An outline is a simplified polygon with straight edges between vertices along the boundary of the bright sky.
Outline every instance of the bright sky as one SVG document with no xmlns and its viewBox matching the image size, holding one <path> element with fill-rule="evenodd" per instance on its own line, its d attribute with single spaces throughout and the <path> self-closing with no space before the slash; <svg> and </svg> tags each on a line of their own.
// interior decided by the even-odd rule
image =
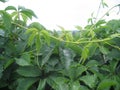
<svg viewBox="0 0 120 90">
<path fill-rule="evenodd" d="M 100 0 L 10 0 L 6 3 L 0 3 L 0 9 L 2 9 L 7 6 L 10 5 L 16 6 L 16 8 L 19 4 L 19 6 L 23 6 L 27 8 L 31 9 L 35 12 L 38 17 L 38 20 L 34 19 L 34 21 L 38 21 L 39 22 L 43 25 L 48 29 L 54 30 L 52 29 L 58 29 L 58 27 L 57 25 L 63 26 L 65 29 L 74 30 L 75 30 L 75 25 L 78 25 L 83 26 L 87 25 L 87 19 L 91 17 L 91 13 L 93 12 L 97 12 L 99 6 Z M 111 7 L 115 5 L 120 3 L 120 0 L 105 0 L 109 6 L 109 8 L 103 9 L 101 9 L 99 17 L 100 17 Z M 120 14 L 118 15 L 115 14 L 120 10 L 118 9 L 115 9 L 115 10 L 111 11 L 111 15 L 109 17 L 105 17 L 107 20 L 112 19 L 120 18 Z M 117 10 L 118 11 L 114 11 L 116 10 Z"/>
</svg>

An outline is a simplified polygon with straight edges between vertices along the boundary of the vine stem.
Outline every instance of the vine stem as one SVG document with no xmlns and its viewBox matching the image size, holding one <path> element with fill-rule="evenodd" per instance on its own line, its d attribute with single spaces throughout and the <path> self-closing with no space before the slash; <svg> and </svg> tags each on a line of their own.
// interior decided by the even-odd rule
<svg viewBox="0 0 120 90">
<path fill-rule="evenodd" d="M 41 68 L 39 62 L 39 54 L 38 56 L 39 52 L 37 52 L 36 61 L 38 67 L 41 71 Z"/>
<path fill-rule="evenodd" d="M 97 23 L 98 22 L 106 16 L 106 14 L 107 14 L 113 9 L 118 6 L 120 6 L 120 4 L 116 5 L 112 7 L 104 14 L 103 15 L 95 24 L 90 27 L 90 31 L 94 28 Z"/>
<path fill-rule="evenodd" d="M 95 23 L 97 19 L 99 14 L 102 2 L 102 0 L 101 0 L 98 8 L 97 13 L 95 19 Z"/>
<path fill-rule="evenodd" d="M 118 36 L 119 36 L 119 34 L 114 37 L 107 38 L 94 40 L 88 41 L 78 41 L 80 42 L 76 41 L 72 42 L 74 41 L 66 41 L 63 39 L 50 35 L 48 36 L 59 41 L 65 42 L 68 43 L 77 44 L 90 43 L 96 43 L 101 42 L 108 41 Z M 108 13 L 114 8 L 118 6 L 120 6 L 120 4 L 116 5 L 111 8 L 98 20 L 95 24 L 90 27 L 89 32 L 92 30 L 97 23 L 98 22 L 103 18 L 104 18 L 104 16 Z M 28 28 L 17 23 L 13 22 L 12 23 L 18 26 L 27 30 Z M 113 33 L 113 35 L 114 35 L 114 34 Z"/>
<path fill-rule="evenodd" d="M 90 43 L 96 43 L 101 42 L 108 41 L 116 37 L 120 36 L 120 34 L 116 34 L 118 35 L 114 34 L 112 34 L 116 36 L 109 38 L 100 39 L 88 41 L 78 41 L 80 42 L 76 41 L 72 42 L 74 41 L 65 41 L 64 39 L 58 38 L 54 36 L 50 35 L 48 36 L 56 40 L 68 43 L 77 44 Z M 22 28 L 27 29 L 28 29 L 28 28 L 19 24 L 12 22 L 14 24 Z M 115 6 L 111 8 L 108 12 L 115 7 L 117 6 Z M 104 16 L 107 14 L 103 15 Z M 107 12 L 106 11 L 106 13 L 107 13 Z"/>
<path fill-rule="evenodd" d="M 107 44 L 112 47 L 116 48 L 116 49 L 120 50 L 120 47 L 119 47 L 115 45 L 113 45 L 107 42 L 104 42 Z"/>
<path fill-rule="evenodd" d="M 97 40 L 91 40 L 91 41 L 79 41 L 79 42 L 75 41 L 75 42 L 72 42 L 72 41 L 65 41 L 66 40 L 60 39 L 60 38 L 57 38 L 53 36 L 50 36 L 52 38 L 62 42 L 61 42 L 72 43 L 72 44 L 83 44 L 83 43 L 98 43 L 98 42 L 104 42 L 104 41 L 108 41 L 110 40 L 113 39 L 113 38 L 97 39 Z M 116 36 L 117 37 L 117 36 Z M 114 38 L 115 38 L 115 37 Z"/>
<path fill-rule="evenodd" d="M 22 28 L 27 30 L 28 28 L 20 24 L 13 22 L 12 23 L 12 24 L 16 25 Z"/>
</svg>

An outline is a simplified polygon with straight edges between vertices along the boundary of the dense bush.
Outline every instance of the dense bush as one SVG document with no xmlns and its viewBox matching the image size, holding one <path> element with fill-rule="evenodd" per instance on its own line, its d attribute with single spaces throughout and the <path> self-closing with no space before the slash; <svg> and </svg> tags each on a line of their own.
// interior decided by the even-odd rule
<svg viewBox="0 0 120 90">
<path fill-rule="evenodd" d="M 0 10 L 0 90 L 120 90 L 120 32 L 120 20 L 111 20 L 107 22 L 104 20 L 99 20 L 96 24 L 87 25 L 83 30 L 78 27 L 81 30 L 72 32 L 63 30 L 65 29 L 61 27 L 61 32 L 51 31 L 48 30 L 38 22 L 34 22 L 28 25 L 27 24 L 28 20 L 36 16 L 32 10 L 21 7 L 16 8 L 12 6 L 8 6 L 4 10 Z"/>
</svg>

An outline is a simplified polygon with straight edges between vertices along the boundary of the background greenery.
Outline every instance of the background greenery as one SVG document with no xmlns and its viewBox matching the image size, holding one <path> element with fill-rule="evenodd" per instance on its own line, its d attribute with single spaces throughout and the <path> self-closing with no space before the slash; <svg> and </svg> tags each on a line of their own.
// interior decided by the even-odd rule
<svg viewBox="0 0 120 90">
<path fill-rule="evenodd" d="M 120 90 L 120 32 L 120 20 L 111 20 L 107 22 L 102 19 L 96 22 L 93 21 L 94 17 L 90 18 L 89 21 L 90 22 L 83 30 L 79 25 L 75 27 L 79 30 L 74 32 L 66 31 L 63 27 L 59 26 L 61 28 L 61 32 L 52 31 L 48 30 L 38 22 L 34 22 L 28 25 L 28 20 L 34 18 L 32 17 L 37 17 L 33 11 L 24 7 L 19 6 L 18 8 L 11 6 L 7 6 L 4 10 L 0 10 L 0 89 L 3 90 Z M 1 2 L 5 2 L 5 0 L 0 0 Z M 120 7 L 120 5 L 116 5 L 115 7 Z M 102 5 L 107 6 L 104 2 Z M 109 13 L 108 11 L 105 15 Z"/>
</svg>

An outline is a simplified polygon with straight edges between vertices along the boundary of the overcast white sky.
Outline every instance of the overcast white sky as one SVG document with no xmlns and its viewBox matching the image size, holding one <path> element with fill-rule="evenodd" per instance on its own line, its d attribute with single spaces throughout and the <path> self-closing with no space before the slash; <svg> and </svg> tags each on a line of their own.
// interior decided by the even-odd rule
<svg viewBox="0 0 120 90">
<path fill-rule="evenodd" d="M 57 25 L 63 26 L 66 29 L 73 30 L 76 28 L 73 26 L 77 25 L 84 26 L 87 24 L 87 19 L 90 18 L 92 12 L 97 12 L 97 10 L 99 6 L 100 0 L 10 0 L 6 3 L 0 3 L 0 9 L 1 9 L 9 5 L 12 5 L 17 7 L 18 5 L 22 6 L 26 6 L 24 7 L 31 9 L 35 12 L 38 17 L 37 21 L 41 23 L 43 25 L 48 29 L 58 29 Z M 110 7 L 105 9 L 101 9 L 101 11 L 99 17 L 103 15 L 109 8 L 117 4 L 120 3 L 120 0 L 105 0 L 109 6 Z M 117 8 L 117 11 L 111 11 L 111 16 L 107 17 L 105 17 L 107 20 L 112 19 L 119 18 L 120 20 L 120 14 L 118 15 L 116 15 L 116 13 L 118 10 Z"/>
</svg>

